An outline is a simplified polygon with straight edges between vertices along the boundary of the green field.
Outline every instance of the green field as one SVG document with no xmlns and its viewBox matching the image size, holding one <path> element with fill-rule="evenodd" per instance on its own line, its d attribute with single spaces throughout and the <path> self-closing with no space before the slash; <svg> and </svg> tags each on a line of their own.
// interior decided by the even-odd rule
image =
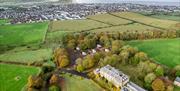
<svg viewBox="0 0 180 91">
<path fill-rule="evenodd" d="M 54 21 L 50 23 L 50 26 L 49 31 L 70 31 L 74 32 L 77 31 L 88 30 L 96 28 L 106 27 L 109 26 L 109 25 L 98 22 L 91 20 L 66 20 L 64 21 Z"/>
<path fill-rule="evenodd" d="M 168 20 L 159 19 L 155 18 L 148 17 L 141 14 L 130 12 L 121 12 L 119 13 L 113 13 L 113 15 L 120 16 L 118 17 L 124 18 L 135 21 L 141 23 L 156 27 L 167 29 L 174 29 L 178 30 L 180 28 L 176 25 L 179 23 L 180 23 L 180 22 Z"/>
<path fill-rule="evenodd" d="M 180 40 L 179 38 L 177 39 L 161 39 L 151 40 L 147 40 L 131 41 L 127 43 L 131 45 L 140 48 L 138 49 L 145 52 L 157 62 L 161 64 L 168 65 L 166 66 L 173 67 L 179 64 L 180 64 Z"/>
<path fill-rule="evenodd" d="M 12 45 L 10 46 L 15 45 L 15 46 L 17 45 L 21 45 L 29 43 L 40 43 L 45 40 L 44 39 L 46 34 L 46 32 L 48 28 L 48 23 L 46 22 L 42 23 L 34 23 L 24 24 L 8 25 L 0 26 L 0 45 Z"/>
<path fill-rule="evenodd" d="M 109 14 L 98 14 L 96 15 L 89 16 L 86 18 L 88 18 L 102 22 L 113 25 L 120 25 L 125 24 L 132 23 L 132 21 L 127 20 L 116 17 Z"/>
<path fill-rule="evenodd" d="M 159 19 L 163 19 L 170 20 L 179 21 L 180 23 L 180 17 L 178 16 L 167 15 L 163 15 L 157 14 L 159 15 L 151 15 L 150 17 L 158 18 Z"/>
<path fill-rule="evenodd" d="M 38 49 L 40 50 L 30 51 L 31 50 L 26 51 L 22 51 L 13 53 L 14 52 L 10 53 L 7 53 L 0 55 L 0 61 L 9 62 L 14 62 L 25 63 L 34 62 L 43 61 L 47 59 L 50 59 L 52 55 L 52 50 L 50 49 Z"/>
<path fill-rule="evenodd" d="M 62 91 L 102 91 L 104 90 L 91 80 L 83 78 L 85 79 L 82 79 L 81 77 L 73 75 L 74 76 L 70 76 L 67 74 L 63 74 L 63 76 L 65 79 L 65 87 L 62 89 L 66 89 Z"/>
<path fill-rule="evenodd" d="M 34 75 L 38 73 L 39 72 L 39 68 L 31 67 L 22 66 L 18 65 L 4 64 L 0 64 L 0 72 L 1 70 L 0 79 L 1 77 L 0 82 L 0 91 L 21 91 L 22 88 L 26 85 L 27 81 L 27 79 L 29 76 L 30 75 L 34 74 Z"/>
<path fill-rule="evenodd" d="M 151 27 L 137 23 L 132 24 L 119 26 L 115 26 L 113 27 L 98 29 L 90 31 L 93 32 L 108 32 L 106 31 L 111 32 L 123 32 L 127 31 L 134 32 L 136 31 L 143 32 L 146 30 L 159 30 L 159 29 L 152 27 Z"/>
<path fill-rule="evenodd" d="M 7 19 L 0 19 L 0 25 L 2 25 L 10 22 L 9 21 L 8 19 Z"/>
</svg>

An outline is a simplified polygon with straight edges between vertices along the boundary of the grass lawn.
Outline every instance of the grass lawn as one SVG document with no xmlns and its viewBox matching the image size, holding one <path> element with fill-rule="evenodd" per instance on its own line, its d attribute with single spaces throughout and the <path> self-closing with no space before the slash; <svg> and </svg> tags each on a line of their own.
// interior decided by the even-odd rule
<svg viewBox="0 0 180 91">
<path fill-rule="evenodd" d="M 137 31 L 142 32 L 146 30 L 157 30 L 157 28 L 151 27 L 137 23 L 132 24 L 128 25 L 117 26 L 106 28 L 98 29 L 90 31 L 93 32 L 107 32 L 105 31 L 112 32 L 118 32 L 116 31 L 120 32 L 124 32 L 126 31 L 135 32 L 137 29 Z"/>
<path fill-rule="evenodd" d="M 151 17 L 162 19 L 172 20 L 177 21 L 179 21 L 180 23 L 180 17 L 178 16 L 166 15 L 161 15 L 157 14 L 159 15 L 151 15 Z"/>
<path fill-rule="evenodd" d="M 87 30 L 91 29 L 104 27 L 109 26 L 109 25 L 98 22 L 91 20 L 67 20 L 63 21 L 54 21 L 50 23 L 49 31 L 75 31 L 73 32 L 78 31 Z"/>
<path fill-rule="evenodd" d="M 128 20 L 127 20 L 116 17 L 109 14 L 98 14 L 96 15 L 89 16 L 86 18 L 88 18 L 99 21 L 109 24 L 116 25 L 127 24 L 133 22 Z"/>
<path fill-rule="evenodd" d="M 29 51 L 23 51 L 17 52 L 7 53 L 0 55 L 0 59 L 1 61 L 10 62 L 15 62 L 26 63 L 31 62 L 42 61 L 46 59 L 50 59 L 52 55 L 52 50 L 50 49 L 41 49 L 33 51 L 27 50 Z"/>
<path fill-rule="evenodd" d="M 131 41 L 127 43 L 133 46 L 135 46 L 139 48 L 139 50 L 146 52 L 151 58 L 155 59 L 158 63 L 166 65 L 170 67 L 173 67 L 179 64 L 180 64 L 180 38 L 176 38 L 178 39 L 161 39 L 151 40 L 147 40 Z"/>
<path fill-rule="evenodd" d="M 8 19 L 7 19 L 0 19 L 0 25 L 2 25 L 10 22 L 9 21 Z"/>
<path fill-rule="evenodd" d="M 66 90 L 64 91 L 102 91 L 104 90 L 91 80 L 83 78 L 85 79 L 80 78 L 82 77 L 76 76 L 74 75 L 70 77 L 69 74 L 63 74 L 63 76 L 65 79 L 65 88 Z"/>
<path fill-rule="evenodd" d="M 128 19 L 136 21 L 142 23 L 156 27 L 168 29 L 174 29 L 178 30 L 180 28 L 176 25 L 179 23 L 180 23 L 180 22 L 176 21 L 166 20 L 154 18 L 145 16 L 137 13 L 129 12 L 121 12 L 119 13 L 112 13 L 115 15 Z"/>
<path fill-rule="evenodd" d="M 29 43 L 40 43 L 45 40 L 44 39 L 46 34 L 46 32 L 48 28 L 48 22 L 43 22 L 45 23 L 34 23 L 24 24 L 8 25 L 0 26 L 0 45 L 12 45 L 10 46 L 15 45 L 15 46 L 17 45 L 21 45 Z"/>
<path fill-rule="evenodd" d="M 33 74 L 35 75 L 39 72 L 39 68 L 31 67 L 17 65 L 7 64 L 0 64 L 0 72 L 1 70 L 0 79 L 1 77 L 0 82 L 0 91 L 21 91 L 21 90 L 27 82 L 27 78 L 30 77 L 28 76 Z"/>
</svg>

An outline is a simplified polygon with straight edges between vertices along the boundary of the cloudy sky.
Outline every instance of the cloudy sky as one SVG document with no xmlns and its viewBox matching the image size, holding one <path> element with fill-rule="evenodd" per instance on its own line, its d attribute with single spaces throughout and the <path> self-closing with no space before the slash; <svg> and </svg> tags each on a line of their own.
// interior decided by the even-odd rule
<svg viewBox="0 0 180 91">
<path fill-rule="evenodd" d="M 96 1 L 100 2 L 98 1 L 102 2 L 100 1 L 104 2 L 103 1 L 107 2 L 114 1 L 151 1 L 164 2 L 180 2 L 180 0 L 76 0 L 74 1 L 81 2 L 98 2 Z"/>
</svg>

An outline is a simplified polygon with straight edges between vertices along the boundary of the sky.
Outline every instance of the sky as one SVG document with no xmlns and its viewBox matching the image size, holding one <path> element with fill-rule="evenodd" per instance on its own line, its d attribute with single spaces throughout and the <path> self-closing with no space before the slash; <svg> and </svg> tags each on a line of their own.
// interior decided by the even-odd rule
<svg viewBox="0 0 180 91">
<path fill-rule="evenodd" d="M 150 1 L 163 2 L 180 2 L 180 0 L 97 0 L 98 1 L 103 1 L 101 2 L 106 1 Z M 81 0 L 77 0 L 75 1 L 82 2 L 94 2 L 95 1 L 96 3 L 96 0 Z"/>
</svg>

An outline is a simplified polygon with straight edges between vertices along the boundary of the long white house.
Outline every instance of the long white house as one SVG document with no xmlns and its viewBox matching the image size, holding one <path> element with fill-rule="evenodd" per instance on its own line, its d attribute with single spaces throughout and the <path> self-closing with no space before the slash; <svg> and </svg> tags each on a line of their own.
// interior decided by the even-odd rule
<svg viewBox="0 0 180 91">
<path fill-rule="evenodd" d="M 110 66 L 111 65 L 106 65 L 108 66 L 105 66 L 99 69 L 94 70 L 94 73 L 97 74 L 98 74 L 102 77 L 106 78 L 109 82 L 113 83 L 113 85 L 117 87 L 117 88 L 122 87 L 129 82 L 129 77 L 120 71 L 116 69 L 115 68 Z"/>
</svg>

